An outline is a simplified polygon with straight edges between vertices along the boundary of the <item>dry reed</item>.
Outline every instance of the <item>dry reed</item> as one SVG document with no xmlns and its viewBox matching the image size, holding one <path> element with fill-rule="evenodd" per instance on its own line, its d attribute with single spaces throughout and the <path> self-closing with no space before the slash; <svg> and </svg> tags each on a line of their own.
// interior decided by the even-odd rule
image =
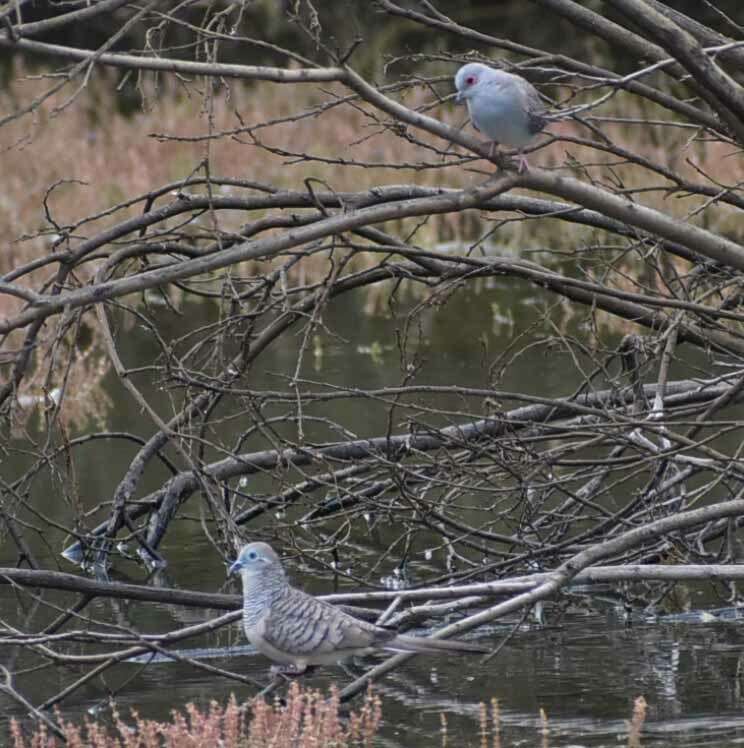
<svg viewBox="0 0 744 748">
<path fill-rule="evenodd" d="M 342 719 L 337 689 L 332 687 L 328 697 L 315 690 L 302 688 L 294 681 L 289 687 L 285 704 L 275 701 L 271 704 L 259 698 L 242 707 L 232 696 L 224 708 L 213 701 L 205 711 L 192 704 L 187 705 L 185 713 L 174 711 L 170 724 L 146 719 L 133 712 L 131 725 L 124 722 L 118 714 L 114 712 L 113 732 L 101 724 L 86 719 L 83 728 L 62 720 L 58 713 L 57 718 L 68 748 L 204 748 L 314 748 L 370 748 L 381 723 L 381 703 L 379 698 L 369 690 L 359 711 Z M 43 723 L 30 737 L 26 737 L 17 721 L 11 720 L 11 748 L 61 748 L 62 742 L 51 734 Z M 250 720 L 246 715 L 246 705 L 251 710 Z"/>
<path fill-rule="evenodd" d="M 628 728 L 628 748 L 641 748 L 641 735 L 647 714 L 647 703 L 643 695 L 635 698 L 632 718 Z"/>
<path fill-rule="evenodd" d="M 69 748 L 212 748 L 217 745 L 223 748 L 371 748 L 382 722 L 381 700 L 371 690 L 367 692 L 360 710 L 342 719 L 337 688 L 332 687 L 328 697 L 315 690 L 302 688 L 296 681 L 289 686 L 285 703 L 269 703 L 259 698 L 240 706 L 233 695 L 224 708 L 213 701 L 204 712 L 192 704 L 187 705 L 185 713 L 173 711 L 170 724 L 143 719 L 134 711 L 131 725 L 126 724 L 115 711 L 113 735 L 102 725 L 89 719 L 82 729 L 56 716 Z M 499 701 L 492 697 L 490 704 L 480 703 L 478 717 L 478 747 L 495 748 L 510 745 L 502 741 Z M 61 748 L 61 742 L 42 724 L 30 737 L 26 737 L 17 721 L 11 719 L 10 748 Z M 646 700 L 640 696 L 635 699 L 632 717 L 627 724 L 627 748 L 642 748 L 641 735 L 648 709 Z M 549 718 L 541 707 L 537 729 L 540 748 L 550 748 Z M 450 746 L 447 715 L 440 711 L 440 748 Z M 458 738 L 458 746 L 471 746 Z"/>
</svg>

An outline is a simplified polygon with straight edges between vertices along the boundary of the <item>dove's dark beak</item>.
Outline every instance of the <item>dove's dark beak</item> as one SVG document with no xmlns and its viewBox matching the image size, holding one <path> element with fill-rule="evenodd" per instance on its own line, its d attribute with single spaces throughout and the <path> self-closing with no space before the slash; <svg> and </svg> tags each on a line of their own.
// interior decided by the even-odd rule
<svg viewBox="0 0 744 748">
<path fill-rule="evenodd" d="M 236 560 L 228 569 L 228 576 L 232 576 L 243 568 L 240 560 Z"/>
<path fill-rule="evenodd" d="M 462 92 L 458 91 L 455 97 L 455 101 L 458 105 L 459 104 L 463 103 L 464 99 Z"/>
</svg>

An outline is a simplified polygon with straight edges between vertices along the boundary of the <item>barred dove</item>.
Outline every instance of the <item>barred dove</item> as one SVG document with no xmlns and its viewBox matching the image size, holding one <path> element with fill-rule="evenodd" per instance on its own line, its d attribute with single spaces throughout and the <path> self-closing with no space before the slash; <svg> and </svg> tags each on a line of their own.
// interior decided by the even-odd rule
<svg viewBox="0 0 744 748">
<path fill-rule="evenodd" d="M 545 127 L 548 120 L 537 90 L 525 78 L 478 63 L 470 63 L 461 67 L 455 76 L 456 100 L 466 102 L 473 126 L 493 141 L 491 152 L 497 143 L 519 149 L 519 173 L 529 167 L 521 150 Z"/>
<path fill-rule="evenodd" d="M 244 546 L 237 559 L 230 567 L 229 574 L 240 571 L 243 585 L 243 625 L 246 636 L 259 652 L 283 666 L 282 671 L 300 675 L 308 666 L 335 663 L 355 655 L 368 653 L 376 650 L 405 651 L 424 653 L 462 652 L 483 653 L 489 651 L 479 646 L 463 642 L 438 640 L 404 635 L 359 619 L 290 585 L 279 557 L 267 543 L 255 542 Z"/>
</svg>

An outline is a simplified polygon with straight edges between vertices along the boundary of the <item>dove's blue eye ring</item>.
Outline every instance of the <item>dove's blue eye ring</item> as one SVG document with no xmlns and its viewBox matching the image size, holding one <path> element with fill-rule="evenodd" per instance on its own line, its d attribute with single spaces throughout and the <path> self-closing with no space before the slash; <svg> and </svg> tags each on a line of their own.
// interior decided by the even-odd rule
<svg viewBox="0 0 744 748">
<path fill-rule="evenodd" d="M 248 559 L 251 560 L 256 560 L 257 558 L 257 553 L 254 551 L 250 551 L 248 554 Z"/>
</svg>

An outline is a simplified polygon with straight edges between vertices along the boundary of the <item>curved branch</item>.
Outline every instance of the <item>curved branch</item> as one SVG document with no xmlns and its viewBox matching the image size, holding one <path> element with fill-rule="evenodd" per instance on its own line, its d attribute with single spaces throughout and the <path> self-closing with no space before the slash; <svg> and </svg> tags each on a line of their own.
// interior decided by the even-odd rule
<svg viewBox="0 0 744 748">
<path fill-rule="evenodd" d="M 22 39 L 14 41 L 0 31 L 0 47 L 25 51 L 80 61 L 90 60 L 100 64 L 124 69 L 157 71 L 191 75 L 200 75 L 249 80 L 263 80 L 281 83 L 329 82 L 342 80 L 345 72 L 340 68 L 304 68 L 292 69 L 263 66 L 197 62 L 193 61 L 130 55 L 119 53 L 102 53 L 98 54 L 94 51 Z"/>
</svg>

